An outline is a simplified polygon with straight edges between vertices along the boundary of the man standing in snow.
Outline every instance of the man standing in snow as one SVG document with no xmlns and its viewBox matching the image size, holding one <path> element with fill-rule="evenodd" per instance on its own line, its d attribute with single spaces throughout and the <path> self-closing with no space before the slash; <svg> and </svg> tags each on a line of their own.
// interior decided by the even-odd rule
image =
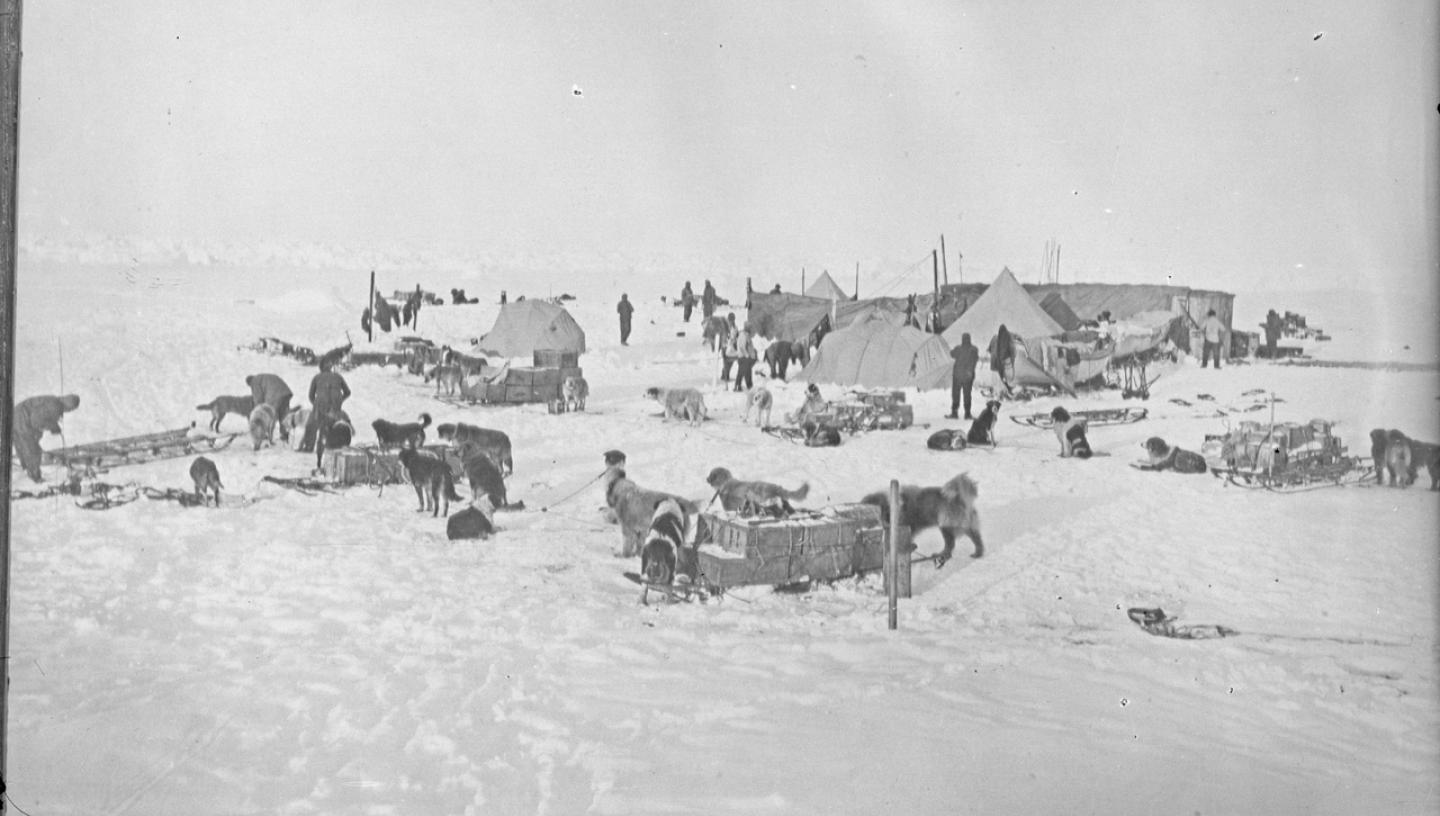
<svg viewBox="0 0 1440 816">
<path fill-rule="evenodd" d="M 718 296 L 711 282 L 707 279 L 705 283 L 701 298 L 702 314 L 703 319 L 708 320 L 714 313 L 717 303 Z"/>
<path fill-rule="evenodd" d="M 753 387 L 752 369 L 758 359 L 758 354 L 753 342 L 748 324 L 737 333 L 735 348 L 735 357 L 737 361 L 737 370 L 734 390 L 738 392 L 745 392 Z"/>
<path fill-rule="evenodd" d="M 1224 325 L 1218 318 L 1215 311 L 1211 309 L 1201 327 L 1203 333 L 1202 362 L 1202 368 L 1207 367 L 1207 363 L 1213 354 L 1216 371 L 1221 368 L 1221 343 L 1224 333 Z"/>
<path fill-rule="evenodd" d="M 317 436 L 324 433 L 334 421 L 342 416 L 343 402 L 352 394 L 343 376 L 332 370 L 332 364 L 327 360 L 321 362 L 320 371 L 312 380 L 308 394 L 312 409 L 301 442 L 301 451 L 310 452 L 314 450 Z"/>
<path fill-rule="evenodd" d="M 1014 339 L 1005 325 L 1001 324 L 998 328 L 996 336 L 992 340 L 988 348 L 991 360 L 990 366 L 1000 380 L 1000 389 L 1005 396 L 1011 396 L 1011 388 L 1010 383 L 1013 376 L 1013 362 L 1015 354 Z"/>
<path fill-rule="evenodd" d="M 970 333 L 964 333 L 958 346 L 950 351 L 953 359 L 951 394 L 951 408 L 947 418 L 958 419 L 957 412 L 963 396 L 964 418 L 971 421 L 972 389 L 979 356 L 978 348 L 972 345 Z"/>
<path fill-rule="evenodd" d="M 1282 322 L 1277 312 L 1272 309 L 1268 312 L 1264 328 L 1266 339 L 1266 358 L 1275 359 L 1277 355 L 1277 343 L 1282 331 Z"/>
<path fill-rule="evenodd" d="M 43 481 L 40 469 L 42 451 L 39 443 L 44 431 L 61 434 L 60 421 L 64 413 L 78 408 L 79 397 L 71 394 L 60 396 L 45 395 L 28 398 L 15 406 L 13 413 L 13 445 L 23 468 L 33 481 L 38 483 Z"/>
<path fill-rule="evenodd" d="M 735 317 L 733 312 L 728 314 L 720 335 L 720 342 L 723 360 L 721 381 L 729 383 L 731 369 L 736 359 L 737 349 L 738 331 L 735 324 Z"/>
<path fill-rule="evenodd" d="M 633 306 L 628 300 L 628 295 L 622 293 L 620 301 L 617 306 L 617 313 L 619 314 L 620 328 L 620 337 L 622 346 L 628 346 L 628 338 L 631 332 L 631 322 L 633 311 Z"/>
<path fill-rule="evenodd" d="M 680 300 L 683 311 L 683 322 L 689 323 L 692 314 L 696 299 L 689 281 L 686 281 L 680 296 Z"/>
</svg>

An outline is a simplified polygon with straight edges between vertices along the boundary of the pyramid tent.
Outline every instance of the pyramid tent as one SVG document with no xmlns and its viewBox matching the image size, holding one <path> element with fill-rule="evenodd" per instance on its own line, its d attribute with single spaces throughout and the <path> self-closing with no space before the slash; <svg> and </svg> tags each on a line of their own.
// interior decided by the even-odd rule
<svg viewBox="0 0 1440 816">
<path fill-rule="evenodd" d="M 1007 267 L 985 291 L 942 335 L 950 346 L 959 346 L 962 334 L 969 333 L 973 344 L 984 351 L 1000 326 L 1005 325 L 1010 333 L 1025 338 L 1051 337 L 1063 333 L 1063 329 L 1021 286 Z"/>
<path fill-rule="evenodd" d="M 849 300 L 848 296 L 840 288 L 826 271 L 822 271 L 821 275 L 811 284 L 807 288 L 804 293 L 806 296 L 819 298 L 827 300 Z"/>
<path fill-rule="evenodd" d="M 887 320 L 873 316 L 826 335 L 819 348 L 801 373 L 800 378 L 808 382 L 821 382 L 877 388 L 905 388 L 930 389 L 948 387 L 952 368 L 949 347 L 939 336 L 891 323 Z"/>
<path fill-rule="evenodd" d="M 475 345 L 479 351 L 507 358 L 530 357 L 536 349 L 585 352 L 585 334 L 569 313 L 560 306 L 543 301 L 529 299 L 507 304 L 501 310 L 491 331 L 480 338 Z"/>
</svg>

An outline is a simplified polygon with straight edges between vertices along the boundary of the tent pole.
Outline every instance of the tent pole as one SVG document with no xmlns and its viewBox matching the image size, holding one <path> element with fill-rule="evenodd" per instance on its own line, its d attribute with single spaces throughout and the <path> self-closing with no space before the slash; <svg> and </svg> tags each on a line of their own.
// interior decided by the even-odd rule
<svg viewBox="0 0 1440 816">
<path fill-rule="evenodd" d="M 372 269 L 370 276 L 370 287 L 368 307 L 371 311 L 371 315 L 370 326 L 367 330 L 367 342 L 373 342 L 373 327 L 376 315 L 375 308 L 375 271 Z"/>
<path fill-rule="evenodd" d="M 13 444 L 14 366 L 15 361 L 17 233 L 18 128 L 20 96 L 21 24 L 22 0 L 0 0 L 0 162 L 3 166 L 3 187 L 0 191 L 0 374 L 0 445 L 8 457 Z M 11 469 L 8 462 L 0 474 L 0 487 L 5 494 L 0 500 L 0 664 L 0 760 L 0 794 L 6 789 L 8 750 L 8 724 L 11 516 Z M 8 811 L 8 797 L 0 795 L 0 815 Z"/>
<path fill-rule="evenodd" d="M 852 299 L 858 300 L 859 288 L 860 264 L 856 261 L 855 282 L 855 286 L 852 295 Z"/>
<path fill-rule="evenodd" d="M 948 286 L 948 260 L 946 255 L 944 234 L 940 234 L 940 252 L 942 275 L 944 284 Z"/>
<path fill-rule="evenodd" d="M 806 292 L 806 281 L 805 268 L 806 267 L 802 266 L 801 274 L 802 280 L 799 294 L 804 295 Z"/>
</svg>

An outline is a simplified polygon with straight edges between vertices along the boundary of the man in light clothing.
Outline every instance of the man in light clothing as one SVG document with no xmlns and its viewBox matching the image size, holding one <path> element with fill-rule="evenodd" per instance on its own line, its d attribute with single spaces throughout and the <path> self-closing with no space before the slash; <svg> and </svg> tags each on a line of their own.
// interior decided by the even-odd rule
<svg viewBox="0 0 1440 816">
<path fill-rule="evenodd" d="M 1224 326 L 1213 309 L 1208 312 L 1206 319 L 1201 326 L 1204 340 L 1202 351 L 1202 368 L 1206 367 L 1208 361 L 1213 353 L 1215 367 L 1218 371 L 1221 367 L 1221 342 L 1225 332 Z"/>
</svg>

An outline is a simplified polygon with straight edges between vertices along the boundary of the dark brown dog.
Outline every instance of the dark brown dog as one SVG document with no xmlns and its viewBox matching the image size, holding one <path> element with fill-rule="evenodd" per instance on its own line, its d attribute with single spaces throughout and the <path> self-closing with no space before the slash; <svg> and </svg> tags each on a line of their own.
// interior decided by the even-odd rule
<svg viewBox="0 0 1440 816">
<path fill-rule="evenodd" d="M 1371 446 L 1370 450 L 1377 484 L 1384 484 L 1385 464 L 1385 455 L 1388 444 L 1386 430 L 1377 428 L 1370 431 Z"/>
<path fill-rule="evenodd" d="M 216 507 L 220 507 L 220 492 L 223 486 L 215 463 L 202 455 L 195 459 L 189 469 L 189 474 L 194 484 L 196 496 L 202 504 L 208 505 L 209 497 L 212 493 Z"/>
<path fill-rule="evenodd" d="M 243 396 L 218 396 L 208 404 L 197 405 L 197 410 L 211 411 L 213 420 L 208 424 L 211 430 L 218 433 L 221 421 L 229 412 L 248 418 L 254 407 L 253 397 L 249 395 Z"/>
<path fill-rule="evenodd" d="M 473 497 L 472 502 L 479 502 L 483 496 L 487 496 L 493 508 L 501 508 L 508 505 L 507 491 L 501 470 L 488 451 L 472 442 L 468 442 L 459 446 L 459 454 L 464 472 L 469 482 Z"/>
<path fill-rule="evenodd" d="M 1411 439 L 1411 482 L 1415 481 L 1418 475 L 1418 468 L 1422 466 L 1426 468 L 1431 479 L 1431 491 L 1440 489 L 1440 445 L 1432 443 L 1426 443 Z"/>
<path fill-rule="evenodd" d="M 964 535 L 972 541 L 975 549 L 971 557 L 978 558 L 984 556 L 984 548 L 975 501 L 978 494 L 977 485 L 965 474 L 961 474 L 940 487 L 921 487 L 906 485 L 901 487 L 901 510 L 899 523 L 910 528 L 913 536 L 925 529 L 936 527 L 940 529 L 944 543 L 943 551 L 935 557 L 936 568 L 940 568 L 951 558 L 957 536 Z M 887 490 L 866 495 L 861 502 L 879 507 L 883 521 L 888 525 L 890 518 L 889 496 Z"/>
<path fill-rule="evenodd" d="M 419 423 L 396 423 L 383 419 L 376 419 L 371 426 L 375 430 L 380 448 L 384 450 L 394 447 L 400 447 L 408 444 L 417 449 L 424 445 L 425 437 L 425 429 L 432 422 L 429 413 L 421 413 Z"/>
<path fill-rule="evenodd" d="M 436 426 L 436 433 L 441 440 L 449 442 L 457 448 L 468 444 L 488 453 L 493 461 L 503 469 L 506 475 L 513 475 L 513 463 L 511 441 L 507 434 L 502 431 L 484 428 L 463 423 L 443 423 Z"/>
<path fill-rule="evenodd" d="M 1415 472 L 1412 462 L 1411 442 L 1400 430 L 1392 429 L 1387 432 L 1387 445 L 1385 455 L 1385 468 L 1390 477 L 1390 486 L 1408 487 L 1413 481 Z"/>
<path fill-rule="evenodd" d="M 415 490 L 420 506 L 417 512 L 423 512 L 428 509 L 432 510 L 432 517 L 441 515 L 440 506 L 443 501 L 444 507 L 443 515 L 448 517 L 449 504 L 450 500 L 461 501 L 461 497 L 455 492 L 453 477 L 449 465 L 440 459 L 418 451 L 407 445 L 400 450 L 399 457 Z"/>
<path fill-rule="evenodd" d="M 966 436 L 966 440 L 969 445 L 990 444 L 992 448 L 996 446 L 995 427 L 1001 406 L 1000 402 L 996 400 L 990 400 L 986 402 L 985 407 L 970 427 Z"/>
</svg>

